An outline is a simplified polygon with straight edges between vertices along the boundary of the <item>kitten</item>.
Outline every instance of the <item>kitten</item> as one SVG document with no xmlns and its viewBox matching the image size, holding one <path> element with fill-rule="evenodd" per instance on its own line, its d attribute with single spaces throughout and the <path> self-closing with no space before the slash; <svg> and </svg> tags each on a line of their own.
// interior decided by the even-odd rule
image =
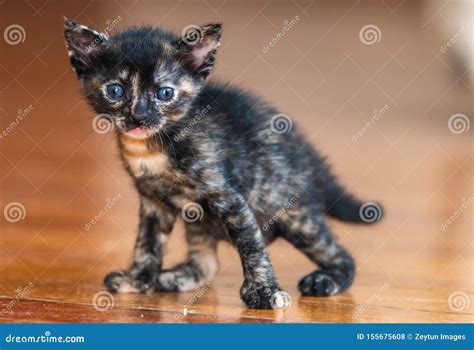
<svg viewBox="0 0 474 350">
<path fill-rule="evenodd" d="M 214 64 L 221 37 L 221 24 L 212 24 L 196 28 L 182 38 L 164 30 L 145 27 L 129 29 L 110 37 L 73 21 L 65 19 L 65 38 L 72 66 L 80 81 L 88 101 L 98 114 L 106 114 L 113 120 L 123 165 L 132 178 L 140 199 L 140 220 L 132 264 L 127 270 L 109 273 L 104 280 L 108 290 L 115 292 L 188 291 L 208 283 L 218 271 L 216 251 L 218 241 L 225 240 L 234 245 L 240 256 L 245 278 L 239 294 L 248 307 L 263 309 L 289 307 L 290 299 L 278 284 L 265 246 L 278 237 L 284 238 L 320 267 L 301 279 L 298 286 L 303 295 L 328 296 L 344 291 L 353 283 L 355 264 L 350 254 L 337 243 L 325 221 L 324 214 L 354 223 L 375 222 L 381 217 L 380 206 L 375 220 L 365 220 L 361 214 L 362 204 L 340 186 L 322 158 L 291 125 L 289 119 L 251 94 L 231 86 L 206 81 Z M 163 250 L 178 215 L 184 219 L 188 249 L 187 261 L 169 270 L 162 269 Z"/>
</svg>

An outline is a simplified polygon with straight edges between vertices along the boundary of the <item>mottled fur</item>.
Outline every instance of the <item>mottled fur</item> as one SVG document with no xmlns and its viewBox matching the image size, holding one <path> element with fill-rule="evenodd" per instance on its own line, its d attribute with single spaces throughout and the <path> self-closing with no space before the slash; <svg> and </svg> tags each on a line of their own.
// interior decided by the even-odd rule
<svg viewBox="0 0 474 350">
<path fill-rule="evenodd" d="M 140 197 L 140 225 L 131 267 L 126 270 L 109 274 L 105 280 L 106 287 L 114 292 L 186 291 L 208 283 L 217 272 L 216 246 L 219 239 L 233 243 L 241 258 L 244 280 L 240 293 L 246 305 L 253 308 L 283 308 L 289 306 L 289 299 L 279 288 L 265 245 L 282 236 L 321 268 L 300 279 L 299 288 L 303 295 L 328 296 L 345 290 L 352 284 L 355 271 L 354 259 L 335 241 L 322 214 L 328 214 L 345 221 L 362 222 L 359 213 L 361 203 L 348 194 L 337 182 L 323 159 L 304 139 L 295 127 L 285 132 L 274 131 L 272 118 L 279 112 L 251 94 L 231 86 L 210 82 L 205 79 L 212 68 L 220 41 L 221 26 L 215 24 L 202 27 L 197 31 L 198 40 L 191 43 L 188 37 L 181 38 L 160 29 L 144 28 L 128 29 L 109 38 L 70 20 L 65 21 L 65 35 L 72 65 L 78 76 L 88 100 L 97 113 L 109 115 L 114 121 L 123 164 L 133 180 Z M 187 261 L 169 270 L 162 270 L 162 252 L 176 219 L 180 214 L 184 217 L 189 248 Z M 153 100 L 153 92 L 163 86 L 175 88 L 176 96 L 167 102 Z M 108 97 L 105 86 L 114 82 L 122 84 L 126 92 L 125 97 L 119 100 Z M 198 217 L 188 218 L 186 211 L 193 205 Z M 136 128 L 145 130 L 142 136 L 129 131 Z M 298 198 L 286 205 L 291 198 Z"/>
</svg>

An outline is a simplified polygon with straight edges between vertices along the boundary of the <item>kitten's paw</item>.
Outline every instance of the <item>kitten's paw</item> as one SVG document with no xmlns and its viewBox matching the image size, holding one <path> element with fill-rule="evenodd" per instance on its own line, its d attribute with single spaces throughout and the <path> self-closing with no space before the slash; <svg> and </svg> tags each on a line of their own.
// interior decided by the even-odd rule
<svg viewBox="0 0 474 350">
<path fill-rule="evenodd" d="M 241 298 L 248 307 L 258 309 L 285 309 L 291 307 L 291 298 L 288 293 L 284 292 L 278 286 L 270 286 L 252 283 L 245 281 L 240 291 Z"/>
<path fill-rule="evenodd" d="M 132 271 L 124 270 L 119 271 L 115 271 L 107 274 L 104 280 L 104 284 L 110 292 L 121 293 L 146 293 L 152 289 L 153 281 L 153 275 L 148 270 L 138 271 L 130 270 Z"/>
<path fill-rule="evenodd" d="M 188 265 L 182 265 L 180 267 L 168 270 L 165 270 L 160 273 L 157 280 L 157 288 L 161 291 L 178 291 L 183 292 L 192 290 L 199 287 L 205 283 L 200 273 L 195 267 Z"/>
<path fill-rule="evenodd" d="M 330 272 L 322 270 L 318 270 L 311 273 L 304 277 L 299 281 L 298 288 L 303 296 L 329 296 L 339 293 L 340 287 L 333 277 Z"/>
<path fill-rule="evenodd" d="M 121 271 L 115 271 L 108 274 L 106 276 L 104 279 L 104 284 L 108 291 L 116 293 L 138 293 L 139 291 L 134 285 L 133 281 L 130 276 L 128 271 L 123 270 Z"/>
</svg>

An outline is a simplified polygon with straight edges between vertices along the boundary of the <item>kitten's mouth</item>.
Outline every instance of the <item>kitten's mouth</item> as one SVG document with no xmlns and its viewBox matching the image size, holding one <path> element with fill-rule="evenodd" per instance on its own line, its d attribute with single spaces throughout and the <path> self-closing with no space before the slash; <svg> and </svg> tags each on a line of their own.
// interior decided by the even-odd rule
<svg viewBox="0 0 474 350">
<path fill-rule="evenodd" d="M 147 130 L 145 128 L 141 127 L 136 127 L 136 128 L 129 130 L 128 133 L 136 135 L 143 135 L 147 133 Z"/>
<path fill-rule="evenodd" d="M 135 126 L 124 130 L 124 133 L 134 138 L 147 138 L 151 136 L 155 133 L 157 132 L 156 128 L 151 127 Z"/>
<path fill-rule="evenodd" d="M 164 125 L 164 122 L 158 123 L 149 124 L 137 122 L 123 122 L 118 124 L 120 132 L 124 135 L 131 138 L 142 139 L 148 138 L 160 132 Z"/>
</svg>

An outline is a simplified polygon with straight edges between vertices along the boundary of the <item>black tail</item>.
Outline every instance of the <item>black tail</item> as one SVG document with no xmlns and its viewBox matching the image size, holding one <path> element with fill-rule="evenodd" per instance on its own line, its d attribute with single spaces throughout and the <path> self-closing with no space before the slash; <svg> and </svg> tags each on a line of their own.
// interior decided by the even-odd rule
<svg viewBox="0 0 474 350">
<path fill-rule="evenodd" d="M 325 208 L 325 212 L 329 215 L 340 220 L 353 223 L 370 224 L 380 221 L 383 215 L 383 210 L 381 205 L 376 202 L 362 202 L 360 201 L 350 194 L 339 185 L 335 177 L 331 175 L 329 175 L 322 187 Z"/>
</svg>

